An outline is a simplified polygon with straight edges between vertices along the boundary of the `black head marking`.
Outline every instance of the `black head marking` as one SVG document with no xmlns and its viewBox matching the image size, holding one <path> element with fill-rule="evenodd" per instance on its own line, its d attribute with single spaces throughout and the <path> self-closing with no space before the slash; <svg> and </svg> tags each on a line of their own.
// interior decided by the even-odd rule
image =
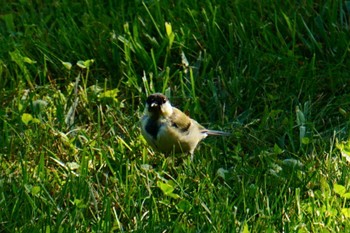
<svg viewBox="0 0 350 233">
<path fill-rule="evenodd" d="M 160 111 L 160 106 L 166 102 L 168 100 L 166 96 L 160 93 L 156 93 L 151 95 L 147 98 L 146 102 L 148 105 L 149 111 L 152 112 L 156 112 Z"/>
<path fill-rule="evenodd" d="M 145 127 L 145 129 L 155 140 L 157 137 L 157 133 L 158 135 L 159 129 L 160 127 L 158 122 L 153 120 L 148 120 L 148 121 Z"/>
<path fill-rule="evenodd" d="M 146 103 L 150 105 L 153 103 L 160 105 L 165 103 L 167 101 L 167 97 L 164 95 L 160 93 L 156 93 L 154 94 L 153 94 L 149 96 L 148 97 Z"/>
<path fill-rule="evenodd" d="M 164 95 L 160 93 L 156 93 L 151 95 L 147 97 L 146 103 L 148 106 L 148 110 L 151 114 L 150 113 L 150 118 L 146 124 L 145 129 L 155 140 L 156 138 L 160 128 L 159 118 L 161 113 L 161 105 L 162 105 L 168 101 L 167 97 Z"/>
</svg>

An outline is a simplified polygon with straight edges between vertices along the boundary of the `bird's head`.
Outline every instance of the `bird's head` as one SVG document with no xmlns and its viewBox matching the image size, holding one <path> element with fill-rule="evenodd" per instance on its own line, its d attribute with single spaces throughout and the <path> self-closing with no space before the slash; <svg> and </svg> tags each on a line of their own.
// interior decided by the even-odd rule
<svg viewBox="0 0 350 233">
<path fill-rule="evenodd" d="M 146 101 L 146 108 L 149 113 L 154 116 L 158 116 L 162 115 L 162 116 L 166 117 L 170 116 L 173 112 L 172 106 L 171 105 L 167 97 L 164 95 L 160 93 L 157 93 L 149 95 Z"/>
</svg>

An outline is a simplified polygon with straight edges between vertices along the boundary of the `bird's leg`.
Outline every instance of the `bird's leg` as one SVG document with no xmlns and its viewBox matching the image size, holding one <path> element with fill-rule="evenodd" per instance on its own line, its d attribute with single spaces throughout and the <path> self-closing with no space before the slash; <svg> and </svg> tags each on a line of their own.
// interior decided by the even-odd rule
<svg viewBox="0 0 350 233">
<path fill-rule="evenodd" d="M 190 152 L 190 159 L 192 163 L 194 158 L 194 153 L 192 152 Z"/>
</svg>

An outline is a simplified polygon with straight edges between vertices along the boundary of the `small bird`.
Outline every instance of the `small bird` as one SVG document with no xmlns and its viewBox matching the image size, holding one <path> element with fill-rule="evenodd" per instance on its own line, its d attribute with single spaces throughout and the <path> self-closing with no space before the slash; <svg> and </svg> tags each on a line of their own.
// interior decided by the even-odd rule
<svg viewBox="0 0 350 233">
<path fill-rule="evenodd" d="M 178 109 L 172 106 L 166 96 L 160 93 L 155 93 L 147 97 L 145 110 L 141 122 L 141 131 L 144 137 L 153 149 L 165 153 L 169 153 L 173 152 L 178 153 L 191 153 L 191 159 L 193 159 L 193 153 L 198 143 L 209 135 L 230 135 L 229 133 L 207 129 Z"/>
</svg>

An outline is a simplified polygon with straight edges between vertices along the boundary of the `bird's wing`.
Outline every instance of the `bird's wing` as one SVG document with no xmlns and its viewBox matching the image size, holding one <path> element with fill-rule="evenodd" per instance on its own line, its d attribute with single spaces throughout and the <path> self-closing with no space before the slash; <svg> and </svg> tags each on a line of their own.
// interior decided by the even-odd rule
<svg viewBox="0 0 350 233">
<path fill-rule="evenodd" d="M 181 131 L 185 132 L 189 130 L 192 122 L 191 123 L 191 119 L 185 114 L 178 109 L 174 107 L 173 108 L 173 114 L 169 117 L 170 123 L 171 121 L 171 126 L 177 128 Z"/>
</svg>

